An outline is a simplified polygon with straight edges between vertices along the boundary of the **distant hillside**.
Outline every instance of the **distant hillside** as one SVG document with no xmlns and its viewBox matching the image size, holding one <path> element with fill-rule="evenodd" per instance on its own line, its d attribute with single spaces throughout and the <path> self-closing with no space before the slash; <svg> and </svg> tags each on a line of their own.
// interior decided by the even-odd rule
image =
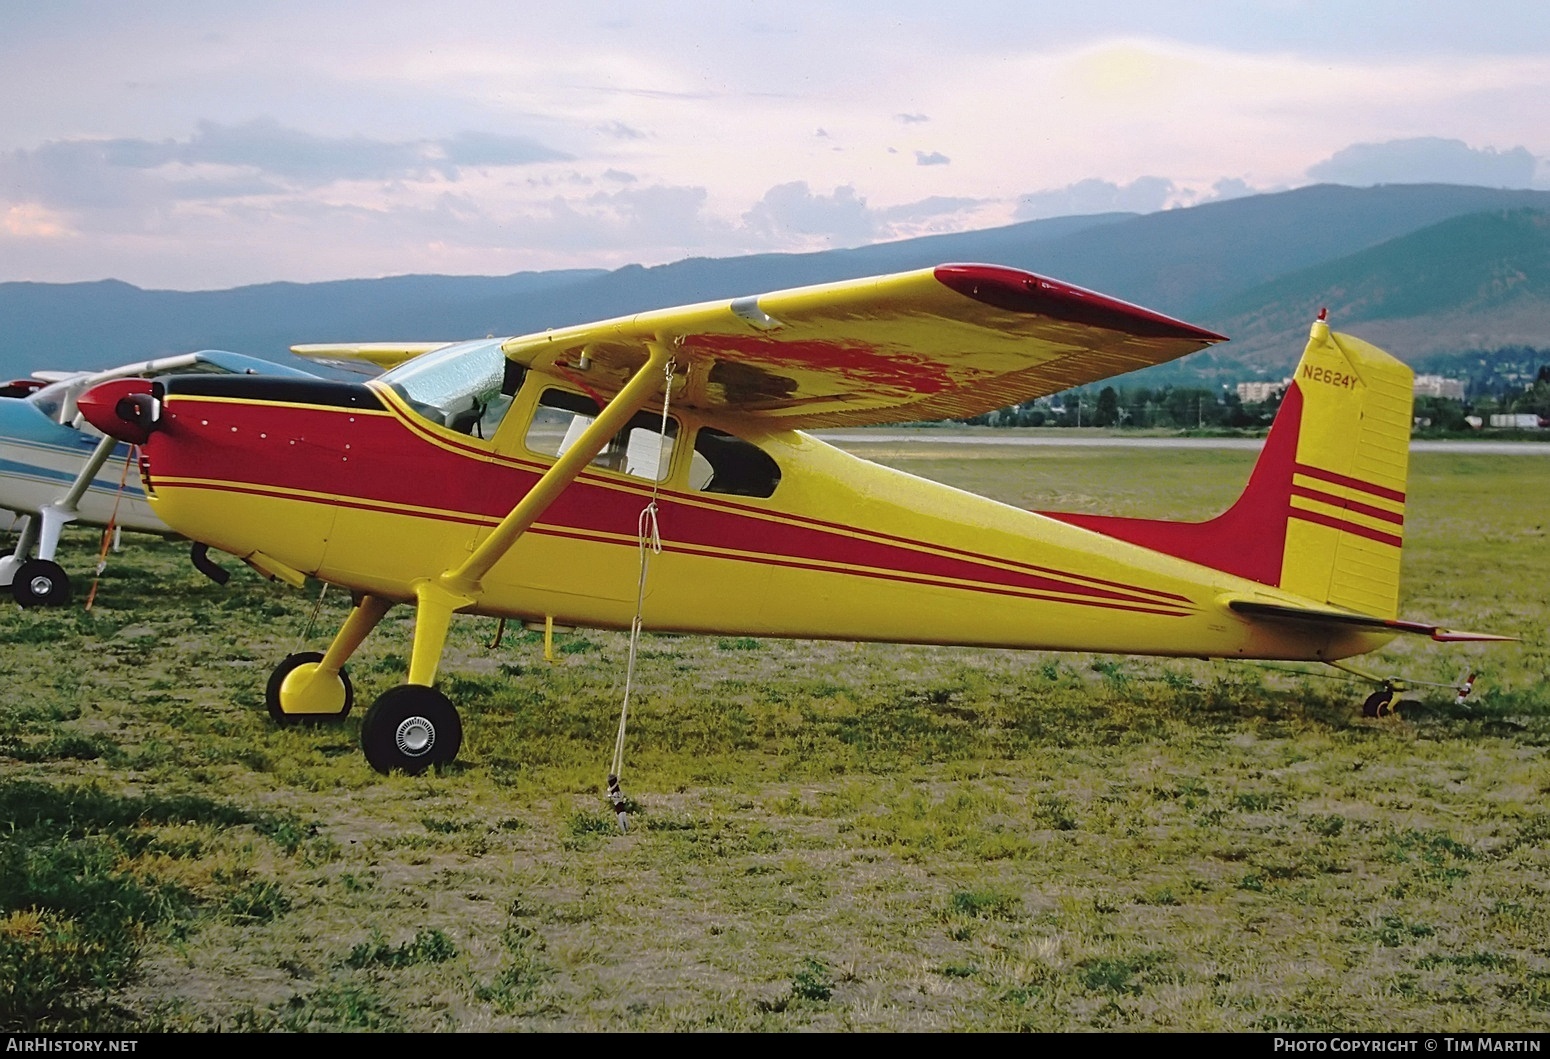
<svg viewBox="0 0 1550 1059">
<path fill-rule="evenodd" d="M 545 295 L 478 306 L 482 317 L 508 311 L 513 333 L 578 323 L 667 306 L 922 267 L 949 261 L 982 261 L 1029 269 L 1188 319 L 1229 296 L 1309 265 L 1334 259 L 1455 216 L 1486 210 L 1532 207 L 1550 210 L 1550 193 L 1438 185 L 1397 186 L 1362 189 L 1325 185 L 1146 215 L 1113 214 L 1052 219 L 990 229 L 809 254 L 770 254 L 728 259 L 697 258 L 649 268 L 630 266 Z"/>
<path fill-rule="evenodd" d="M 304 284 L 274 283 L 210 292 L 147 291 L 115 280 L 73 284 L 0 283 L 0 373 L 11 377 L 38 368 L 95 368 L 172 353 L 208 348 L 226 349 L 298 364 L 287 348 L 320 333 L 331 338 L 355 338 L 363 334 L 387 334 L 397 338 L 478 336 L 500 330 L 499 317 L 483 318 L 473 306 L 544 294 L 606 274 L 605 270 L 565 270 L 496 277 L 411 276 Z"/>
<path fill-rule="evenodd" d="M 1325 185 L 1140 216 L 1120 213 L 1056 219 L 821 253 L 690 259 L 657 267 L 522 273 L 505 277 L 412 276 L 315 284 L 276 283 L 212 292 L 145 291 L 116 281 L 75 284 L 0 283 L 0 375 L 12 376 L 43 367 L 97 367 L 184 350 L 216 347 L 289 362 L 287 346 L 301 342 L 446 339 L 523 333 L 669 306 L 956 261 L 987 261 L 1040 272 L 1198 322 L 1216 323 L 1240 341 L 1203 355 L 1227 371 L 1240 353 L 1263 360 L 1272 347 L 1298 346 L 1306 325 L 1307 290 L 1321 270 L 1453 218 L 1489 211 L 1550 210 L 1550 193 L 1434 185 L 1353 188 Z M 1526 301 L 1460 316 L 1460 326 L 1526 314 L 1513 333 L 1531 333 L 1538 317 Z M 1431 315 L 1391 317 L 1391 325 L 1424 318 L 1427 333 L 1442 343 L 1485 331 L 1459 330 Z M 1404 302 L 1396 289 L 1385 302 L 1413 313 L 1427 308 L 1425 298 Z M 1279 282 L 1301 283 L 1282 292 Z"/>
<path fill-rule="evenodd" d="M 1201 322 L 1230 335 L 1237 360 L 1272 370 L 1291 366 L 1300 348 L 1286 337 L 1300 334 L 1321 306 L 1327 306 L 1334 326 L 1359 336 L 1409 361 L 1427 355 L 1523 345 L 1550 349 L 1550 211 L 1517 209 L 1459 216 L 1334 261 L 1298 271 L 1230 298 L 1206 313 Z"/>
</svg>

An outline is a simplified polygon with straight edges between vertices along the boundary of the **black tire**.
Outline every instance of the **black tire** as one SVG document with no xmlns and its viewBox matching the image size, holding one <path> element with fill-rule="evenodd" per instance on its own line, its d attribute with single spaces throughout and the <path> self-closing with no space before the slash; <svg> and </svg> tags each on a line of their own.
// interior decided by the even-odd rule
<svg viewBox="0 0 1550 1059">
<path fill-rule="evenodd" d="M 1365 718 L 1381 718 L 1394 715 L 1399 697 L 1398 693 L 1390 689 L 1386 688 L 1373 693 L 1364 702 L 1362 711 Z"/>
<path fill-rule="evenodd" d="M 417 776 L 430 767 L 448 764 L 455 759 L 461 744 L 462 728 L 458 712 L 447 697 L 433 688 L 420 685 L 403 685 L 390 690 L 377 699 L 367 711 L 361 730 L 361 744 L 367 760 L 376 771 L 385 775 L 395 771 Z"/>
<path fill-rule="evenodd" d="M 58 564 L 47 559 L 32 558 L 23 562 L 17 569 L 10 587 L 13 596 L 20 605 L 25 608 L 44 606 L 63 606 L 69 604 L 72 596 L 72 587 L 68 576 Z"/>
<path fill-rule="evenodd" d="M 324 656 L 318 652 L 305 652 L 288 655 L 273 671 L 267 685 L 265 698 L 267 711 L 275 722 L 283 726 L 304 723 L 314 724 L 341 721 L 348 715 L 353 705 L 353 688 L 347 673 L 342 669 L 338 675 L 344 691 L 344 705 L 338 712 L 327 714 L 288 714 L 282 708 L 280 698 L 281 687 L 289 674 L 304 664 L 321 662 Z"/>
</svg>

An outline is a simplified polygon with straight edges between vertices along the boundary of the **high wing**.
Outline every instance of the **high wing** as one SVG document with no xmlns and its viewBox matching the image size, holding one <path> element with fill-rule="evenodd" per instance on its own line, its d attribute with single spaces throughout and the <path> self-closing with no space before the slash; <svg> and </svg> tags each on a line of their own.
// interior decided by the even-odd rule
<svg viewBox="0 0 1550 1059">
<path fill-rule="evenodd" d="M 368 373 L 387 370 L 424 353 L 452 344 L 447 341 L 418 342 L 323 343 L 294 345 L 289 348 L 293 354 L 331 366 L 359 373 L 364 370 Z"/>
<path fill-rule="evenodd" d="M 1170 360 L 1224 340 L 1223 336 L 1091 291 L 1022 271 L 991 265 L 955 264 L 921 270 L 668 309 L 513 338 L 502 346 L 508 357 L 530 368 L 573 380 L 601 397 L 616 394 L 642 364 L 647 343 L 667 344 L 685 381 L 672 399 L 677 406 L 771 421 L 793 428 L 862 425 L 971 416 Z"/>
</svg>

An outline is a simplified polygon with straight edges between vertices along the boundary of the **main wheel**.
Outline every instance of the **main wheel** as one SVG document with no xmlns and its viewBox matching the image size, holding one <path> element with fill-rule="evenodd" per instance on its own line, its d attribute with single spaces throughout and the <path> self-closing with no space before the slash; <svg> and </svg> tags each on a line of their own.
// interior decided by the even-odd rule
<svg viewBox="0 0 1550 1059">
<path fill-rule="evenodd" d="M 396 770 L 412 775 L 420 774 L 432 766 L 446 764 L 454 760 L 461 745 L 462 727 L 457 710 L 443 694 L 433 688 L 420 685 L 403 685 L 385 692 L 366 712 L 361 733 L 362 748 L 369 763 L 378 773 L 387 774 Z"/>
<path fill-rule="evenodd" d="M 13 596 L 22 607 L 53 606 L 67 605 L 71 599 L 72 591 L 69 577 L 59 565 L 51 560 L 33 558 L 25 561 L 17 568 L 10 586 Z"/>
<path fill-rule="evenodd" d="M 1398 691 L 1390 688 L 1384 688 L 1368 696 L 1363 705 L 1363 716 L 1370 718 L 1381 718 L 1390 716 L 1395 714 L 1400 695 Z"/>
<path fill-rule="evenodd" d="M 271 717 L 280 725 L 308 722 L 338 721 L 347 716 L 353 704 L 353 688 L 347 674 L 342 669 L 334 679 L 313 679 L 324 656 L 316 651 L 288 655 L 272 672 L 266 690 L 266 706 Z"/>
</svg>

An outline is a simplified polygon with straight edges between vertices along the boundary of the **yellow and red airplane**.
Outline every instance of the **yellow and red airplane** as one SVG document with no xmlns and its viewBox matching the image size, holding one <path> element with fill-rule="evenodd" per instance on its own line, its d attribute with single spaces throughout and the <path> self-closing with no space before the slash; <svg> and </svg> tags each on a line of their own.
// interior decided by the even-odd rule
<svg viewBox="0 0 1550 1059">
<path fill-rule="evenodd" d="M 458 710 L 434 685 L 452 615 L 471 613 L 574 626 L 698 633 L 1339 663 L 1409 631 L 1441 640 L 1496 638 L 1397 619 L 1411 405 L 1411 371 L 1386 353 L 1318 322 L 1243 496 L 1227 513 L 1201 524 L 1027 512 L 861 460 L 810 437 L 803 429 L 966 417 L 1172 359 L 1222 340 L 1222 336 L 1112 298 L 1024 272 L 985 264 L 947 266 L 671 309 L 502 340 L 296 347 L 309 356 L 361 358 L 392 370 L 363 384 L 272 378 L 181 377 L 109 383 L 80 398 L 80 408 L 99 429 L 141 446 L 140 472 L 151 507 L 179 533 L 241 557 L 264 574 L 301 586 L 308 575 L 350 589 L 356 604 L 326 652 L 288 656 L 269 680 L 268 709 L 279 721 L 344 717 L 353 703 L 344 663 L 394 604 L 413 603 L 417 617 L 406 683 L 381 695 L 364 717 L 361 745 L 376 770 L 415 772 L 453 760 L 462 741 Z M 1392 684 L 1368 701 L 1369 713 L 1392 708 Z M 661 545 L 644 582 L 643 541 Z"/>
</svg>

